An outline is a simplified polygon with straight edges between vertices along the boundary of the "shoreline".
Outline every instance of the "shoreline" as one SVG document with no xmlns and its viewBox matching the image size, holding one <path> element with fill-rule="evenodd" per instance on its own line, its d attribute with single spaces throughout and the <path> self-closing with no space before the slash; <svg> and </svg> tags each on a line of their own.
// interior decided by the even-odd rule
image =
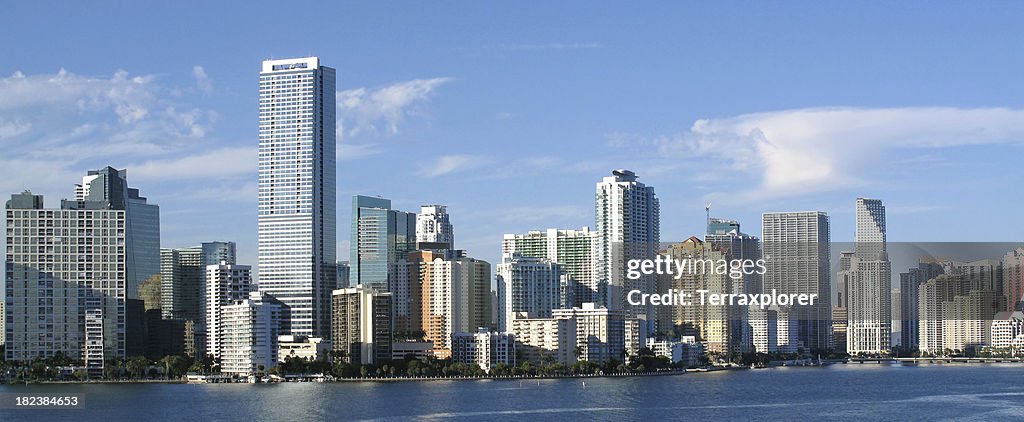
<svg viewBox="0 0 1024 422">
<path fill-rule="evenodd" d="M 443 376 L 419 377 L 346 378 L 318 381 L 313 380 L 262 382 L 258 383 L 238 382 L 191 382 L 185 379 L 173 380 L 150 379 L 140 380 L 96 380 L 84 381 L 72 380 L 50 381 L 35 381 L 27 383 L 3 383 L 7 386 L 28 385 L 110 384 L 193 384 L 197 385 L 216 384 L 276 384 L 302 382 L 331 383 L 383 383 L 404 382 L 492 380 L 497 381 L 571 379 L 646 377 L 669 376 L 678 376 L 694 373 L 707 373 L 727 371 L 756 370 L 784 368 L 811 368 L 837 365 L 912 366 L 978 366 L 1016 364 L 1024 368 L 1024 361 L 1011 359 L 994 359 L 986 360 L 959 358 L 917 358 L 917 360 L 869 359 L 828 362 L 824 364 L 808 365 L 774 363 L 764 367 L 753 368 L 746 366 L 721 367 L 690 369 L 683 371 L 666 371 L 635 373 L 572 375 L 528 376 Z M 299 376 L 296 378 L 313 378 Z"/>
</svg>

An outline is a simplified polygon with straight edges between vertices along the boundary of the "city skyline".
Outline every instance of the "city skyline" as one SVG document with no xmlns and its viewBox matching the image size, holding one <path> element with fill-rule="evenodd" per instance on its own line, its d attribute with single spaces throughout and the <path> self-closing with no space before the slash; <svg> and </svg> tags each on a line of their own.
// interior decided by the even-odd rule
<svg viewBox="0 0 1024 422">
<path fill-rule="evenodd" d="M 667 6 L 617 14 L 623 22 L 646 22 L 636 33 L 603 30 L 614 24 L 606 19 L 577 19 L 563 28 L 561 17 L 595 12 L 558 4 L 522 22 L 529 31 L 487 29 L 487 19 L 461 24 L 477 37 L 458 37 L 443 25 L 417 43 L 387 32 L 390 24 L 420 27 L 449 15 L 488 16 L 488 9 L 467 4 L 452 10 L 389 11 L 366 5 L 345 5 L 337 15 L 346 25 L 312 28 L 320 37 L 284 34 L 263 44 L 251 42 L 261 28 L 242 19 L 218 23 L 216 38 L 201 29 L 178 41 L 148 13 L 126 7 L 109 16 L 73 6 L 60 8 L 53 20 L 82 35 L 71 42 L 54 42 L 69 32 L 44 33 L 20 43 L 0 46 L 5 57 L 33 57 L 0 65 L 3 119 L 0 134 L 15 158 L 3 161 L 10 174 L 0 185 L 9 194 L 29 188 L 50 198 L 69 197 L 67 179 L 108 164 L 123 169 L 162 208 L 162 247 L 185 247 L 205 239 L 237 240 L 240 262 L 256 264 L 255 203 L 254 73 L 262 59 L 316 54 L 339 70 L 338 103 L 340 129 L 337 221 L 350 221 L 348 202 L 354 194 L 391 197 L 395 209 L 412 211 L 424 204 L 446 204 L 459 233 L 459 247 L 491 263 L 499 262 L 502 235 L 551 228 L 592 227 L 589 185 L 612 168 L 630 168 L 658 190 L 663 209 L 662 239 L 679 241 L 703 231 L 703 205 L 710 200 L 715 216 L 734 219 L 752 229 L 762 212 L 809 209 L 829 212 L 835 240 L 854 238 L 850 197 L 871 196 L 887 201 L 890 241 L 1007 240 L 1024 237 L 1024 229 L 1012 227 L 997 240 L 949 222 L 976 218 L 1009 219 L 1018 200 L 1000 193 L 1021 181 L 1021 175 L 997 173 L 1020 149 L 1022 105 L 1015 76 L 1023 65 L 1011 53 L 1019 31 L 1005 14 L 982 8 L 949 11 L 896 7 L 891 20 L 871 21 L 876 38 L 914 27 L 919 35 L 861 50 L 858 27 L 871 16 L 870 11 L 750 7 L 746 14 L 728 17 L 745 23 L 720 32 L 723 11 L 713 6 Z M 998 206 L 948 202 L 940 198 L 949 190 L 988 195 Z M 920 22 L 954 22 L 963 19 L 987 22 L 974 31 L 951 34 Z M 98 38 L 82 26 L 85 20 L 121 36 Z M 743 71 L 746 63 L 776 63 L 763 76 Z M 10 16 L 37 16 L 34 5 L 16 5 Z M 32 18 L 3 22 L 15 31 L 32 24 Z M 338 257 L 348 256 L 348 236 L 338 236 Z M 872 160 L 879 174 L 861 175 L 855 170 Z M 960 54 L 957 66 L 946 61 L 949 44 Z M 431 190 L 415 189 L 408 179 L 428 180 Z M 766 39 L 755 36 L 768 25 L 779 33 Z M 172 17 L 186 10 L 169 7 L 160 13 Z M 374 23 L 394 17 L 382 33 Z M 751 133 L 763 135 L 776 149 L 768 148 Z M 672 17 L 691 23 L 677 28 Z M 546 184 L 540 193 L 527 186 Z"/>
</svg>

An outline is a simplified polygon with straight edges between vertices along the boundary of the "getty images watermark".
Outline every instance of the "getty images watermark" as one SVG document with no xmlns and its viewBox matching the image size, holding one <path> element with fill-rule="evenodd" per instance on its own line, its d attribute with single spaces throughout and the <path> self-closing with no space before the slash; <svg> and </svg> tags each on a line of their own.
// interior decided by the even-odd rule
<svg viewBox="0 0 1024 422">
<path fill-rule="evenodd" d="M 698 306 L 755 306 L 764 309 L 772 306 L 813 305 L 818 298 L 818 294 L 780 294 L 774 289 L 769 293 L 748 294 L 736 293 L 715 293 L 705 289 L 698 289 L 692 292 L 670 288 L 667 292 L 660 294 L 644 293 L 640 290 L 630 290 L 627 294 L 628 304 L 635 306 L 657 305 L 674 306 L 694 306 L 693 299 L 698 299 Z M 643 275 L 673 276 L 677 280 L 686 275 L 707 275 L 726 276 L 735 280 L 754 274 L 764 275 L 767 271 L 764 259 L 753 260 L 697 259 L 689 258 L 675 259 L 668 255 L 659 255 L 654 259 L 634 259 L 627 262 L 627 278 L 635 281 Z"/>
</svg>

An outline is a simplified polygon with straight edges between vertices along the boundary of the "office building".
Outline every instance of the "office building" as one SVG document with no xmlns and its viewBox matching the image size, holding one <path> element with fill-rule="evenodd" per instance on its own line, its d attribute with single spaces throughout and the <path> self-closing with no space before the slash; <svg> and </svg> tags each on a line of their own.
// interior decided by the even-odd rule
<svg viewBox="0 0 1024 422">
<path fill-rule="evenodd" d="M 851 261 L 850 278 L 847 285 L 848 295 L 848 319 L 846 352 L 851 355 L 867 355 L 888 354 L 891 349 L 892 314 L 891 309 L 891 265 L 888 259 L 886 240 L 885 208 L 880 200 L 863 198 L 858 198 L 856 202 L 856 218 L 855 255 Z"/>
<path fill-rule="evenodd" d="M 477 332 L 471 333 L 457 333 L 452 336 L 452 363 L 462 363 L 479 366 L 482 370 L 489 373 L 498 364 L 511 367 L 516 365 L 515 338 L 513 334 L 492 332 L 485 328 L 479 328 Z"/>
<path fill-rule="evenodd" d="M 246 376 L 265 373 L 278 363 L 278 344 L 279 328 L 282 317 L 281 304 L 263 292 L 249 292 L 248 297 L 223 306 L 220 327 L 221 327 L 219 341 L 223 348 L 220 358 L 220 369 L 223 374 Z"/>
<path fill-rule="evenodd" d="M 901 293 L 900 300 L 901 329 L 899 342 L 903 351 L 910 352 L 919 350 L 919 330 L 921 325 L 919 315 L 919 288 L 923 284 L 943 273 L 943 267 L 934 258 L 924 257 L 919 259 L 918 267 L 911 268 L 905 273 L 900 273 L 900 289 Z"/>
<path fill-rule="evenodd" d="M 281 301 L 288 311 L 281 330 L 286 334 L 329 337 L 330 297 L 336 281 L 336 102 L 335 69 L 321 65 L 317 57 L 263 61 L 259 79 L 258 224 L 258 269 L 261 289 Z"/>
<path fill-rule="evenodd" d="M 206 354 L 213 357 L 214 361 L 220 361 L 226 346 L 223 339 L 226 333 L 227 328 L 224 324 L 224 307 L 247 299 L 254 290 L 251 274 L 251 267 L 247 265 L 229 264 L 224 260 L 220 263 L 206 266 L 206 291 L 204 303 L 206 315 L 207 343 Z M 277 313 L 279 318 L 284 310 L 278 309 Z"/>
<path fill-rule="evenodd" d="M 391 201 L 383 198 L 358 195 L 353 197 L 352 208 L 351 254 L 349 274 L 350 283 L 389 292 L 394 288 L 389 278 L 389 272 L 394 265 L 403 265 L 408 253 L 415 250 L 416 222 L 416 214 L 391 209 Z"/>
<path fill-rule="evenodd" d="M 342 289 L 338 289 L 333 292 L 332 319 L 332 347 L 343 361 L 354 364 L 372 364 L 391 359 L 392 355 L 391 347 L 392 343 L 391 327 L 392 309 L 392 297 L 390 293 L 378 291 L 369 287 L 358 286 Z"/>
<path fill-rule="evenodd" d="M 585 226 L 577 230 L 549 229 L 545 231 L 530 231 L 525 234 L 504 234 L 502 246 L 502 254 L 518 253 L 528 257 L 547 259 L 559 265 L 562 269 L 564 275 L 568 276 L 563 287 L 570 289 L 562 293 L 564 307 L 571 307 L 583 302 L 596 302 L 598 289 L 595 273 L 597 258 L 598 233 Z"/>
<path fill-rule="evenodd" d="M 419 214 L 416 218 L 415 229 L 417 246 L 416 249 L 454 249 L 454 230 L 446 206 L 442 205 L 422 205 Z"/>
<path fill-rule="evenodd" d="M 626 278 L 625 264 L 634 259 L 654 259 L 660 239 L 659 202 L 652 187 L 639 182 L 635 173 L 628 170 L 614 170 L 611 176 L 604 177 L 602 181 L 596 184 L 595 206 L 596 229 L 599 234 L 596 277 L 600 304 L 615 310 L 623 310 L 631 319 L 643 314 L 649 322 L 655 321 L 654 306 L 630 306 L 627 301 L 627 292 L 637 289 L 643 293 L 655 293 L 656 283 L 654 275 L 642 275 L 635 280 Z"/>
<path fill-rule="evenodd" d="M 820 299 L 812 305 L 794 307 L 790 310 L 779 310 L 789 314 L 785 323 L 795 339 L 794 343 L 780 339 L 777 344 L 781 347 L 811 351 L 828 349 L 831 332 L 831 307 L 827 298 L 831 298 L 830 239 L 828 214 L 818 211 L 804 212 L 775 212 L 762 214 L 762 251 L 767 272 L 763 275 L 763 288 L 766 293 L 775 290 L 780 294 L 815 294 Z M 783 320 L 781 312 L 778 318 L 781 324 Z"/>
<path fill-rule="evenodd" d="M 508 332 L 511 328 L 513 320 L 518 313 L 524 312 L 533 318 L 550 318 L 552 309 L 566 308 L 566 302 L 561 299 L 560 291 L 562 276 L 561 267 L 547 259 L 528 257 L 515 253 L 504 255 L 502 263 L 497 266 L 496 276 L 499 304 L 499 316 L 498 327 L 501 332 Z"/>
<path fill-rule="evenodd" d="M 1005 255 L 1002 261 L 1004 294 L 1007 298 L 1007 305 L 1006 310 L 1011 312 L 1020 310 L 1024 310 L 1024 248 L 1016 248 Z"/>
<path fill-rule="evenodd" d="M 730 260 L 737 260 L 756 263 L 761 259 L 761 247 L 759 238 L 741 231 L 740 223 L 736 221 L 718 218 L 710 218 L 704 240 L 715 250 L 721 251 L 728 256 Z M 728 308 L 729 333 L 731 350 L 728 352 L 734 356 L 753 351 L 751 326 L 748 320 L 749 310 L 736 306 Z M 728 281 L 730 292 L 740 294 L 756 294 L 763 293 L 763 285 L 762 274 L 754 271 L 748 274 L 744 273 L 737 277 L 730 277 Z M 659 292 L 663 291 L 659 285 Z"/>
</svg>

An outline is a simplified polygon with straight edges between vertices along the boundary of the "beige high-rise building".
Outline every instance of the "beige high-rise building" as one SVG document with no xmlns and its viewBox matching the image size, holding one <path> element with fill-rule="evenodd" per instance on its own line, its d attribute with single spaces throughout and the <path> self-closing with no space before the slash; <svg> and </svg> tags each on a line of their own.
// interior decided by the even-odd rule
<svg viewBox="0 0 1024 422">
<path fill-rule="evenodd" d="M 435 355 L 441 358 L 450 357 L 452 336 L 457 333 L 476 332 L 480 327 L 488 328 L 492 326 L 490 285 L 491 265 L 485 261 L 466 257 L 455 251 L 419 251 L 410 254 L 410 263 L 416 267 L 414 271 L 410 269 L 410 278 L 416 277 L 412 282 L 419 287 L 420 295 L 419 324 L 424 340 L 433 343 Z"/>
<path fill-rule="evenodd" d="M 706 350 L 710 353 L 729 355 L 740 338 L 734 338 L 730 325 L 731 311 L 728 305 L 701 304 L 695 299 L 691 305 L 658 306 L 659 331 L 672 337 L 685 336 L 694 336 L 706 344 Z M 675 292 L 681 291 L 691 295 L 696 295 L 698 290 L 705 290 L 715 293 L 731 293 L 734 285 L 728 274 L 716 272 L 711 264 L 706 266 L 702 264 L 683 274 L 666 274 L 658 276 L 659 292 L 668 292 L 670 288 Z M 717 250 L 712 243 L 705 242 L 696 237 L 691 237 L 685 241 L 669 245 L 662 253 L 674 260 L 690 260 L 690 262 L 717 262 L 730 259 L 724 252 Z"/>
</svg>

